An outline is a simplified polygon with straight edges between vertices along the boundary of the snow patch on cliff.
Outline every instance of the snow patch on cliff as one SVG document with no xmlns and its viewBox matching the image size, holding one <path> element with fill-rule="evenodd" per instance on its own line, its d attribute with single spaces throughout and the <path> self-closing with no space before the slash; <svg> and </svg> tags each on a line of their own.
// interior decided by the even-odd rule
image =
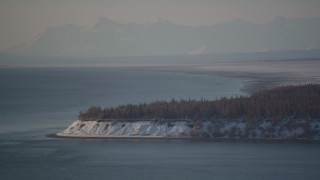
<svg viewBox="0 0 320 180">
<path fill-rule="evenodd" d="M 256 124 L 249 123 L 241 119 L 215 119 L 208 121 L 198 121 L 190 123 L 190 122 L 178 120 L 176 121 L 171 120 L 169 121 L 148 121 L 144 120 L 140 121 L 83 121 L 77 120 L 74 122 L 67 128 L 61 132 L 57 133 L 58 136 L 87 137 L 170 137 L 174 138 L 187 137 L 213 137 L 236 138 L 288 138 L 293 139 L 297 138 L 320 139 L 320 119 L 298 119 L 284 118 L 278 121 L 274 121 L 268 118 L 260 121 L 254 121 Z"/>
</svg>

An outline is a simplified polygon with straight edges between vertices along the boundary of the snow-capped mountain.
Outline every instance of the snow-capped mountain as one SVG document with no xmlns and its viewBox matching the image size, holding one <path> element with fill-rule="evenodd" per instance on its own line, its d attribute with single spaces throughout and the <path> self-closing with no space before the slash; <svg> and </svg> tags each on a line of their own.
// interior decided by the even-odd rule
<svg viewBox="0 0 320 180">
<path fill-rule="evenodd" d="M 189 26 L 175 24 L 166 20 L 160 19 L 154 23 L 139 24 L 133 23 L 120 23 L 101 16 L 94 26 L 90 28 L 74 25 L 66 25 L 58 27 L 48 27 L 46 31 L 38 36 L 30 43 L 12 48 L 6 51 L 7 53 L 48 56 L 102 56 L 163 55 L 201 54 L 218 53 L 253 52 L 287 51 L 288 50 L 305 50 L 320 49 L 320 18 L 291 18 L 277 17 L 272 22 L 264 24 L 254 24 L 240 20 L 236 20 L 210 26 L 197 26 L 193 27 Z"/>
</svg>

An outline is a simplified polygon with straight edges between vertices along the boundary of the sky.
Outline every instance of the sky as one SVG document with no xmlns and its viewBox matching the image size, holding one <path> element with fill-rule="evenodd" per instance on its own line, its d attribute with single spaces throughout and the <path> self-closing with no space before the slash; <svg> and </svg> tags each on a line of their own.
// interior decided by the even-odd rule
<svg viewBox="0 0 320 180">
<path fill-rule="evenodd" d="M 236 19 L 240 19 L 255 23 L 267 23 L 277 16 L 305 18 L 312 17 L 320 17 L 320 0 L 0 0 L 0 50 L 31 41 L 38 34 L 44 32 L 49 25 L 55 27 L 67 24 L 75 24 L 88 27 L 93 26 L 99 17 L 107 17 L 113 20 L 125 23 L 129 22 L 142 23 L 154 22 L 160 18 L 170 21 L 174 23 L 192 26 L 205 25 L 211 25 Z"/>
</svg>

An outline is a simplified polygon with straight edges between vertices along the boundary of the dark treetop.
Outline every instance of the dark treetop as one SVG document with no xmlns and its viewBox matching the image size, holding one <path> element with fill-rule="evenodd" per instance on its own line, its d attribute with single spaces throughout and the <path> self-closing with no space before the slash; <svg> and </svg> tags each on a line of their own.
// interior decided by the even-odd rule
<svg viewBox="0 0 320 180">
<path fill-rule="evenodd" d="M 170 101 L 158 101 L 150 103 L 136 104 L 137 105 L 129 104 L 111 108 L 104 108 L 93 106 L 84 112 L 80 112 L 78 119 L 81 120 L 117 119 L 126 119 L 130 120 L 139 119 L 186 119 L 197 120 L 219 118 L 243 118 L 249 122 L 255 119 L 267 118 L 278 119 L 288 116 L 319 118 L 320 116 L 320 84 L 306 84 L 308 85 L 290 86 L 285 86 L 276 88 L 253 93 L 249 96 L 239 96 L 228 98 L 223 98 L 216 100 L 178 100 L 173 99 Z"/>
</svg>

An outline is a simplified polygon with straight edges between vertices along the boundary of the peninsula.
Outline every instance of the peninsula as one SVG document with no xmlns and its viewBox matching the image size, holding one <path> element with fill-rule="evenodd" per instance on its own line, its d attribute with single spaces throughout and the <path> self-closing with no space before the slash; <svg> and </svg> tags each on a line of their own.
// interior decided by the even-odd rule
<svg viewBox="0 0 320 180">
<path fill-rule="evenodd" d="M 320 140 L 320 84 L 308 84 L 296 86 L 284 86 L 252 93 L 250 96 L 238 96 L 227 98 L 222 98 L 215 100 L 183 100 L 159 101 L 134 105 L 129 104 L 111 108 L 104 108 L 93 106 L 84 112 L 80 112 L 78 119 L 63 131 L 56 134 L 59 137 L 100 138 L 232 138 L 255 139 L 305 139 Z"/>
</svg>

